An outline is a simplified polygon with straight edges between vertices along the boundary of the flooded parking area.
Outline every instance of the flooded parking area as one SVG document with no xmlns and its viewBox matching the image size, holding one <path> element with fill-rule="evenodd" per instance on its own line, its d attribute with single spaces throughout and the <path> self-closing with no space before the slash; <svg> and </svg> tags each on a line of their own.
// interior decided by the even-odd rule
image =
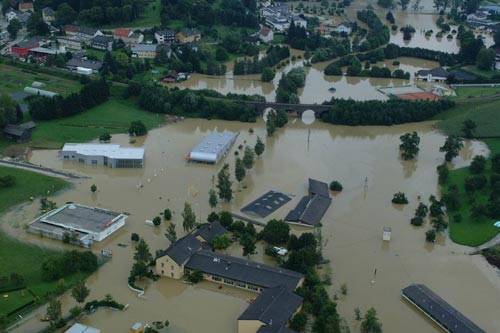
<svg viewBox="0 0 500 333">
<path fill-rule="evenodd" d="M 424 283 L 488 332 L 500 332 L 500 320 L 497 313 L 500 306 L 500 280 L 497 274 L 481 257 L 467 255 L 468 248 L 457 245 L 444 237 L 435 245 L 426 245 L 424 234 L 427 226 L 417 230 L 408 223 L 420 199 L 427 202 L 427 197 L 438 192 L 436 168 L 443 160 L 443 154 L 438 151 L 446 138 L 430 122 L 389 127 L 349 127 L 328 125 L 317 121 L 308 126 L 293 118 L 286 128 L 265 139 L 266 149 L 240 186 L 234 182 L 235 200 L 221 208 L 238 212 L 245 205 L 270 190 L 279 191 L 292 199 L 265 219 L 283 218 L 306 192 L 308 177 L 328 182 L 335 179 L 343 183 L 344 191 L 335 197 L 322 222 L 323 255 L 330 261 L 327 268 L 332 274 L 331 294 L 339 294 L 338 309 L 355 333 L 359 324 L 354 319 L 354 307 L 364 310 L 373 305 L 376 309 L 387 332 L 428 332 L 440 331 L 429 321 L 401 299 L 401 289 L 411 283 Z M 240 290 L 203 283 L 193 286 L 165 278 L 148 284 L 144 298 L 140 298 L 126 286 L 134 250 L 129 235 L 135 231 L 148 242 L 152 253 L 168 246 L 165 223 L 155 229 L 143 222 L 171 207 L 178 235 L 182 235 L 181 210 L 185 201 L 190 202 L 199 220 L 203 222 L 209 212 L 208 191 L 221 165 L 194 164 L 186 162 L 185 155 L 204 137 L 215 130 L 228 130 L 241 133 L 226 160 L 234 172 L 234 153 L 240 144 L 254 145 L 257 136 L 265 138 L 265 123 L 261 120 L 254 124 L 190 119 L 150 131 L 147 137 L 134 145 L 144 144 L 146 151 L 145 169 L 113 169 L 79 165 L 58 160 L 56 151 L 45 150 L 32 152 L 31 162 L 86 175 L 92 178 L 76 181 L 73 188 L 54 197 L 58 205 L 70 201 L 131 213 L 126 225 L 102 243 L 95 244 L 94 251 L 107 247 L 113 250 L 113 258 L 87 281 L 91 292 L 89 299 L 101 298 L 109 292 L 119 302 L 130 305 L 126 311 L 101 310 L 84 318 L 84 323 L 100 328 L 104 332 L 126 332 L 133 323 L 169 319 L 172 332 L 230 333 L 236 331 L 236 319 L 255 295 Z M 38 212 L 38 201 L 4 215 L 3 229 L 19 239 L 50 246 L 63 246 L 58 242 L 40 238 L 26 233 L 22 226 L 32 220 Z M 417 131 L 420 136 L 420 152 L 416 161 L 401 161 L 398 154 L 399 136 L 409 131 Z M 456 167 L 466 165 L 475 154 L 488 154 L 487 146 L 470 140 L 454 163 Z M 391 205 L 392 195 L 398 191 L 405 192 L 411 203 L 404 207 Z M 41 326 L 35 316 L 17 331 L 22 332 L 36 332 Z M 264 255 L 262 243 L 257 245 L 258 252 L 251 259 L 268 263 L 273 261 Z M 390 243 L 382 243 L 382 229 L 385 225 L 393 229 Z M 112 142 L 127 146 L 130 139 L 125 135 L 113 135 Z M 348 296 L 341 296 L 338 290 L 341 283 L 348 285 Z M 62 303 L 65 310 L 74 305 L 70 297 L 65 296 Z M 230 254 L 241 255 L 241 248 L 234 245 L 227 250 Z M 98 191 L 93 195 L 89 187 L 96 183 Z M 310 229 L 293 227 L 296 234 Z"/>
</svg>

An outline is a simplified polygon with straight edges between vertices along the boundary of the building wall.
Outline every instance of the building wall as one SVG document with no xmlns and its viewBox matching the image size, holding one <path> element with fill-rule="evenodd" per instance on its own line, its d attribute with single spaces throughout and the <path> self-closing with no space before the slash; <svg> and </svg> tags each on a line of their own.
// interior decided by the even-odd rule
<svg viewBox="0 0 500 333">
<path fill-rule="evenodd" d="M 143 160 L 137 159 L 117 159 L 107 158 L 106 166 L 105 164 L 106 158 L 103 156 L 95 155 L 97 156 L 86 155 L 82 155 L 77 153 L 73 151 L 60 151 L 60 158 L 64 161 L 75 161 L 86 165 L 97 166 L 105 166 L 109 167 L 114 168 L 139 168 L 143 167 Z"/>
<path fill-rule="evenodd" d="M 127 216 L 123 215 L 117 221 L 112 224 L 112 225 L 101 232 L 96 234 L 93 234 L 93 239 L 97 241 L 101 241 L 103 240 L 119 229 L 124 226 L 127 218 Z"/>
<path fill-rule="evenodd" d="M 179 279 L 183 278 L 184 272 L 184 267 L 178 264 L 168 256 L 166 255 L 161 257 L 156 260 L 156 273 L 170 278 Z"/>
<path fill-rule="evenodd" d="M 256 333 L 258 330 L 263 324 L 261 321 L 255 320 L 238 320 L 238 333 Z"/>
</svg>

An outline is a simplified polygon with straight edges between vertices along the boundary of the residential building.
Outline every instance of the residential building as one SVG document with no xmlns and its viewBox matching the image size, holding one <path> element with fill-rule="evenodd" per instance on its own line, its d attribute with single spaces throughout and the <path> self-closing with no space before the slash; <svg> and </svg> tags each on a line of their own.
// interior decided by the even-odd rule
<svg viewBox="0 0 500 333">
<path fill-rule="evenodd" d="M 75 51 L 80 51 L 82 48 L 82 43 L 80 39 L 73 37 L 57 37 L 57 41 L 59 45 L 59 47 Z"/>
<path fill-rule="evenodd" d="M 33 12 L 29 11 L 24 12 L 13 10 L 15 9 L 9 8 L 5 14 L 5 17 L 9 23 L 12 19 L 17 19 L 24 27 L 31 16 Z"/>
<path fill-rule="evenodd" d="M 26 12 L 31 11 L 29 12 L 34 12 L 34 9 L 33 2 L 27 1 L 29 2 L 20 2 L 19 5 L 19 11 L 24 12 Z"/>
<path fill-rule="evenodd" d="M 438 67 L 430 70 L 422 69 L 424 70 L 419 70 L 416 74 L 416 79 L 421 80 L 429 82 L 433 82 L 435 81 L 442 82 L 446 81 L 449 75 L 449 73 L 441 67 Z"/>
<path fill-rule="evenodd" d="M 261 14 L 264 19 L 266 24 L 274 30 L 279 32 L 283 32 L 289 29 L 291 22 L 294 22 L 294 25 L 297 26 L 307 28 L 307 22 L 304 17 L 298 15 L 294 15 L 290 9 L 287 4 L 278 2 L 273 5 L 265 7 L 261 9 Z"/>
<path fill-rule="evenodd" d="M 155 38 L 159 44 L 171 44 L 175 42 L 175 33 L 173 30 L 167 29 L 165 30 L 160 30 L 154 33 Z"/>
<path fill-rule="evenodd" d="M 102 66 L 102 62 L 100 61 L 94 60 L 90 60 L 84 57 L 80 57 L 74 56 L 73 58 L 69 60 L 66 64 L 66 68 L 72 71 L 78 72 L 82 74 L 86 72 L 90 72 L 90 74 L 97 74 L 101 68 Z M 81 70 L 84 69 L 83 71 Z"/>
<path fill-rule="evenodd" d="M 309 184 L 308 195 L 304 196 L 298 203 L 296 207 L 287 214 L 285 221 L 289 223 L 313 227 L 318 225 L 331 204 L 332 200 L 330 196 L 328 185 L 325 183 L 309 178 Z"/>
<path fill-rule="evenodd" d="M 191 28 L 186 28 L 177 33 L 175 37 L 177 42 L 182 44 L 198 42 L 201 38 L 201 34 L 197 29 Z"/>
<path fill-rule="evenodd" d="M 40 46 L 40 39 L 36 37 L 34 37 L 30 39 L 25 41 L 20 42 L 11 46 L 11 53 L 14 57 L 26 59 L 28 57 L 29 53 L 30 50 L 36 48 Z"/>
<path fill-rule="evenodd" d="M 93 37 L 90 42 L 90 46 L 93 48 L 103 50 L 111 51 L 112 49 L 113 41 L 114 41 L 113 37 L 105 35 L 100 35 Z"/>
<path fill-rule="evenodd" d="M 55 19 L 55 11 L 50 7 L 46 7 L 42 9 L 42 17 L 45 23 L 52 23 Z"/>
<path fill-rule="evenodd" d="M 352 28 L 350 26 L 343 24 L 341 24 L 335 28 L 335 31 L 340 34 L 350 35 L 352 31 Z"/>
<path fill-rule="evenodd" d="M 17 142 L 23 142 L 29 140 L 36 125 L 33 121 L 31 121 L 18 125 L 14 124 L 9 124 L 4 127 L 3 132 L 4 135 L 7 139 L 14 140 Z"/>
<path fill-rule="evenodd" d="M 206 137 L 189 153 L 188 157 L 189 161 L 192 161 L 206 163 L 210 163 L 214 164 L 219 162 L 227 153 L 236 140 L 238 134 L 231 132 L 225 132 L 221 133 L 215 132 Z"/>
<path fill-rule="evenodd" d="M 273 29 L 278 32 L 283 32 L 289 29 L 290 25 L 290 23 L 289 19 L 285 17 L 275 16 L 268 16 L 270 17 L 265 17 L 265 23 Z"/>
<path fill-rule="evenodd" d="M 298 27 L 307 28 L 307 20 L 304 18 L 300 16 L 296 15 L 291 18 L 291 20 L 294 24 L 294 25 Z"/>
<path fill-rule="evenodd" d="M 262 42 L 269 43 L 274 39 L 274 32 L 270 28 L 266 26 L 262 26 L 259 32 L 259 38 Z"/>
<path fill-rule="evenodd" d="M 82 26 L 72 25 L 66 25 L 64 29 L 67 36 L 70 36 L 78 38 L 83 42 L 85 43 L 89 43 L 92 38 L 103 35 L 103 34 L 99 29 L 95 28 Z"/>
<path fill-rule="evenodd" d="M 121 40 L 126 44 L 128 45 L 142 43 L 143 39 L 144 39 L 144 35 L 140 33 L 135 33 L 132 29 L 126 28 L 118 28 L 113 31 L 113 38 L 117 40 Z"/>
<path fill-rule="evenodd" d="M 135 44 L 131 46 L 132 57 L 135 57 L 143 59 L 152 59 L 156 58 L 158 45 L 156 44 Z"/>
<path fill-rule="evenodd" d="M 116 144 L 86 144 L 66 143 L 59 152 L 59 158 L 65 161 L 77 161 L 83 164 L 95 166 L 104 166 L 112 168 L 142 168 L 144 163 L 144 157 L 145 153 L 143 148 L 126 148 Z"/>
<path fill-rule="evenodd" d="M 100 333 L 101 331 L 99 329 L 85 325 L 78 323 L 74 323 L 69 329 L 64 332 L 67 333 Z"/>
<path fill-rule="evenodd" d="M 20 12 L 17 16 L 17 18 L 22 25 L 25 27 L 29 19 L 32 15 L 32 12 L 30 11 L 26 11 L 28 12 Z"/>
<path fill-rule="evenodd" d="M 29 224 L 28 229 L 29 232 L 42 235 L 50 238 L 63 240 L 67 237 L 73 244 L 86 247 L 90 247 L 94 241 L 101 242 L 126 224 L 127 215 L 100 208 L 81 205 L 80 204 L 68 203 L 45 214 Z"/>
</svg>

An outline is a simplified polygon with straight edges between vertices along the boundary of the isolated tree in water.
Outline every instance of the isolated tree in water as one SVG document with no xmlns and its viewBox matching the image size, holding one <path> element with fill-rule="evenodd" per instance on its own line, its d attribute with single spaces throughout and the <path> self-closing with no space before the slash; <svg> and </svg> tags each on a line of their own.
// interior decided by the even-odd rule
<svg viewBox="0 0 500 333">
<path fill-rule="evenodd" d="M 373 308 L 368 309 L 361 323 L 361 332 L 364 333 L 382 333 L 382 325 L 379 321 L 376 314 L 376 310 L 372 307 Z"/>
<path fill-rule="evenodd" d="M 218 202 L 217 195 L 216 196 L 216 192 L 212 187 L 209 191 L 209 204 L 212 209 L 213 209 L 217 206 Z"/>
<path fill-rule="evenodd" d="M 270 111 L 269 111 L 266 122 L 266 128 L 268 137 L 269 136 L 273 136 L 273 135 L 276 130 L 276 113 L 272 110 Z"/>
<path fill-rule="evenodd" d="M 445 152 L 445 160 L 448 162 L 452 161 L 454 157 L 458 156 L 460 150 L 463 146 L 463 142 L 461 138 L 457 136 L 453 135 L 449 136 L 448 136 L 444 144 L 440 149 L 441 152 Z"/>
<path fill-rule="evenodd" d="M 247 146 L 244 151 L 243 162 L 244 166 L 246 169 L 250 169 L 253 167 L 254 161 L 254 154 L 253 150 L 249 147 Z"/>
<path fill-rule="evenodd" d="M 147 244 L 144 240 L 145 239 L 140 239 L 135 248 L 136 252 L 134 255 L 134 260 L 148 264 L 152 261 L 153 258 L 149 250 L 149 246 Z"/>
<path fill-rule="evenodd" d="M 404 160 L 408 160 L 412 159 L 417 155 L 419 151 L 419 147 L 418 147 L 420 140 L 419 135 L 415 132 L 411 133 L 407 133 L 401 136 L 400 137 L 401 142 L 400 147 L 399 145 L 401 151 L 402 157 Z"/>
<path fill-rule="evenodd" d="M 263 153 L 265 149 L 265 145 L 260 138 L 261 137 L 257 137 L 257 140 L 254 149 L 256 155 L 259 156 Z"/>
<path fill-rule="evenodd" d="M 196 217 L 194 212 L 190 204 L 186 202 L 184 205 L 184 209 L 181 215 L 182 215 L 183 219 L 183 227 L 185 231 L 190 231 L 195 227 L 196 221 Z"/>
<path fill-rule="evenodd" d="M 165 235 L 166 238 L 172 243 L 174 243 L 177 239 L 176 231 L 175 228 L 175 224 L 171 223 L 170 223 L 167 228 L 167 232 Z"/>
<path fill-rule="evenodd" d="M 50 325 L 53 326 L 61 319 L 62 312 L 61 311 L 61 303 L 55 296 L 51 296 L 49 302 L 47 309 L 46 314 L 50 321 Z"/>
<path fill-rule="evenodd" d="M 238 182 L 240 182 L 245 178 L 246 174 L 245 166 L 244 163 L 241 158 L 238 157 L 236 160 L 235 165 L 235 178 L 236 178 Z"/>
<path fill-rule="evenodd" d="M 229 168 L 229 164 L 225 163 L 218 175 L 218 182 L 217 186 L 219 194 L 219 198 L 228 202 L 231 201 L 233 195 L 231 185 L 232 187 L 232 183 L 230 180 Z"/>
<path fill-rule="evenodd" d="M 79 303 L 83 303 L 88 296 L 90 292 L 90 290 L 86 287 L 85 282 L 81 280 L 72 288 L 71 293 L 72 297 Z"/>
</svg>

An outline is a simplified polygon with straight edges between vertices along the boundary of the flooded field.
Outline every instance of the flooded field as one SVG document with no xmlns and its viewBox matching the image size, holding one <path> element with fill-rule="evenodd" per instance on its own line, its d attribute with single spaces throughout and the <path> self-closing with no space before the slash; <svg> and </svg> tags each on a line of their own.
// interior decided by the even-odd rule
<svg viewBox="0 0 500 333">
<path fill-rule="evenodd" d="M 500 279 L 481 257 L 467 255 L 467 248 L 454 244 L 444 236 L 435 246 L 425 245 L 425 226 L 419 230 L 408 224 L 420 199 L 425 200 L 438 191 L 435 167 L 444 161 L 439 149 L 446 138 L 428 123 L 388 127 L 353 127 L 334 126 L 317 122 L 307 127 L 299 120 L 294 120 L 266 141 L 266 151 L 249 173 L 241 186 L 233 184 L 236 196 L 231 204 L 222 207 L 238 213 L 241 207 L 272 188 L 292 196 L 292 200 L 268 217 L 283 218 L 305 192 L 308 176 L 327 182 L 337 178 L 344 186 L 344 191 L 335 198 L 323 221 L 323 254 L 328 259 L 332 275 L 331 294 L 338 293 L 340 283 L 347 283 L 348 295 L 339 299 L 338 308 L 355 333 L 358 329 L 353 310 L 357 305 L 364 311 L 371 306 L 375 307 L 383 323 L 385 332 L 439 332 L 435 326 L 400 298 L 400 289 L 413 282 L 426 284 L 488 332 L 500 332 L 500 320 L 497 313 L 500 306 Z M 131 305 L 125 312 L 102 310 L 85 318 L 84 322 L 107 332 L 127 332 L 132 323 L 168 319 L 171 323 L 171 332 L 231 333 L 236 331 L 236 320 L 254 294 L 226 287 L 220 290 L 209 282 L 190 287 L 182 282 L 165 279 L 149 284 L 144 298 L 139 298 L 126 285 L 132 262 L 133 250 L 129 234 L 136 232 L 146 239 L 153 253 L 168 246 L 165 236 L 166 224 L 154 228 L 144 224 L 144 219 L 151 219 L 166 208 L 173 208 L 178 235 L 182 234 L 180 211 L 185 201 L 191 202 L 200 222 L 209 214 L 208 190 L 212 185 L 212 180 L 222 165 L 213 166 L 186 163 L 184 155 L 212 130 L 231 130 L 241 133 L 227 160 L 234 171 L 234 152 L 240 144 L 254 144 L 257 136 L 265 137 L 265 123 L 246 124 L 220 121 L 188 120 L 151 131 L 145 140 L 146 162 L 144 169 L 104 169 L 100 167 L 85 167 L 57 160 L 57 151 L 34 151 L 30 162 L 87 175 L 92 178 L 76 182 L 73 188 L 54 197 L 58 204 L 72 201 L 131 213 L 126 226 L 105 242 L 94 247 L 95 252 L 106 246 L 114 251 L 114 257 L 87 281 L 91 292 L 89 299 L 100 298 L 110 292 L 118 302 Z M 32 220 L 38 210 L 38 203 L 32 203 L 4 215 L 2 225 L 7 232 L 22 240 L 53 246 L 62 246 L 57 242 L 26 234 L 21 225 Z M 399 135 L 414 130 L 421 136 L 420 153 L 416 161 L 404 162 L 398 156 Z M 487 154 L 486 146 L 478 142 L 467 142 L 454 166 L 466 165 L 475 154 Z M 394 206 L 389 202 L 396 191 L 405 191 L 411 203 L 403 208 Z M 34 316 L 17 332 L 36 332 L 41 324 Z M 392 241 L 388 244 L 382 244 L 382 226 L 392 226 Z M 127 135 L 114 135 L 112 142 L 128 145 Z M 252 256 L 254 260 L 272 262 L 263 255 L 262 246 L 258 246 L 259 253 Z M 64 310 L 74 305 L 68 296 L 63 298 Z M 240 248 L 234 246 L 229 249 L 230 253 L 241 255 Z M 95 195 L 89 191 L 93 183 L 99 188 Z M 302 232 L 304 228 L 294 228 L 294 232 Z"/>
</svg>

